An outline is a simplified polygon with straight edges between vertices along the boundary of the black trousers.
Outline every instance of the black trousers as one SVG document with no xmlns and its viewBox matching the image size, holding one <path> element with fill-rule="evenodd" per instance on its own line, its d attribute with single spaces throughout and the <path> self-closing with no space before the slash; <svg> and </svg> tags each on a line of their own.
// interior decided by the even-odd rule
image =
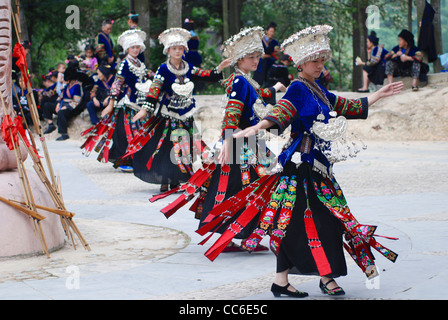
<svg viewBox="0 0 448 320">
<path fill-rule="evenodd" d="M 66 108 L 62 109 L 62 107 L 57 113 L 56 110 L 57 102 L 46 102 L 43 106 L 43 115 L 44 119 L 51 120 L 53 119 L 53 115 L 56 114 L 57 116 L 57 122 L 58 132 L 61 134 L 67 134 L 68 125 L 68 121 L 72 118 L 74 114 L 74 110 L 71 107 L 67 106 L 62 106 Z"/>
</svg>

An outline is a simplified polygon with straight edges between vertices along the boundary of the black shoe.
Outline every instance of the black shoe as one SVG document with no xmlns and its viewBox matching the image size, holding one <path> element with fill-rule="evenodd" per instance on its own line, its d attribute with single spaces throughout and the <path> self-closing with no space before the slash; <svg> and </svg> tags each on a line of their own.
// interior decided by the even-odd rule
<svg viewBox="0 0 448 320">
<path fill-rule="evenodd" d="M 289 291 L 288 288 L 290 286 L 289 282 L 286 286 L 282 287 L 274 283 L 273 283 L 271 287 L 271 291 L 275 297 L 279 297 L 283 294 L 292 297 L 299 298 L 303 298 L 308 296 L 308 293 L 296 290 L 295 292 Z"/>
<path fill-rule="evenodd" d="M 160 192 L 164 192 L 168 191 L 168 184 L 162 184 L 160 188 Z"/>
<path fill-rule="evenodd" d="M 58 141 L 63 141 L 69 139 L 69 138 L 68 134 L 60 134 L 62 135 L 55 140 Z"/>
<path fill-rule="evenodd" d="M 171 190 L 176 188 L 181 184 L 177 183 L 179 184 L 170 184 L 169 186 Z"/>
<path fill-rule="evenodd" d="M 324 285 L 321 278 L 319 285 L 320 290 L 321 288 L 322 293 L 327 294 L 333 296 L 341 295 L 345 295 L 345 294 L 344 290 L 340 287 L 339 286 L 333 289 L 331 289 L 327 288 L 327 285 L 332 282 L 335 282 L 334 278 L 330 280 L 325 284 Z"/>
<path fill-rule="evenodd" d="M 55 129 L 56 131 L 56 126 L 52 123 L 50 123 L 47 128 L 44 132 L 44 134 L 48 134 L 54 131 Z"/>
</svg>

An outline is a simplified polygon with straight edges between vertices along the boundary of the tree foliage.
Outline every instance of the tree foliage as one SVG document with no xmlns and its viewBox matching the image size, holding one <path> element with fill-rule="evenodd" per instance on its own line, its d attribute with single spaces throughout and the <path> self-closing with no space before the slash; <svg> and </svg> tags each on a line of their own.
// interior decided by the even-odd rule
<svg viewBox="0 0 448 320">
<path fill-rule="evenodd" d="M 407 1 L 390 0 L 243 0 L 241 19 L 245 26 L 265 25 L 274 20 L 278 26 L 276 36 L 280 43 L 290 35 L 308 26 L 320 24 L 331 24 L 335 29 L 330 33 L 333 58 L 327 65 L 335 80 L 331 87 L 337 89 L 350 89 L 354 58 L 352 53 L 353 17 L 354 4 L 360 1 L 366 1 L 368 5 L 375 5 L 380 14 L 380 26 L 375 31 L 387 50 L 396 45 L 398 32 L 407 27 Z M 126 18 L 129 8 L 129 0 L 20 0 L 21 8 L 25 13 L 26 21 L 32 47 L 31 51 L 33 72 L 37 74 L 45 73 L 59 62 L 64 61 L 69 53 L 79 54 L 82 50 L 81 41 L 92 41 L 100 30 L 102 20 L 109 18 L 115 21 L 111 37 L 115 43 L 118 36 L 127 29 Z M 200 49 L 204 59 L 204 67 L 213 68 L 221 59 L 219 47 L 223 39 L 222 0 L 183 0 L 182 19 L 189 18 L 195 21 L 196 31 L 201 37 Z M 158 35 L 167 27 L 167 1 L 150 1 L 150 36 L 151 40 L 149 68 L 156 69 L 166 58 L 162 53 L 162 49 L 157 40 Z M 68 16 L 65 10 L 70 5 L 77 5 L 80 10 L 80 29 L 67 29 L 65 24 Z M 448 26 L 446 22 L 448 11 L 448 1 L 441 1 L 442 31 L 444 42 L 448 42 Z M 414 20 L 413 31 L 417 38 L 417 24 L 414 0 Z"/>
<path fill-rule="evenodd" d="M 117 22 L 114 26 L 111 36 L 115 41 L 120 32 L 127 27 L 125 19 L 120 19 L 128 14 L 128 1 L 118 0 L 110 0 L 106 1 L 94 0 L 45 0 L 41 1 L 27 0 L 20 0 L 20 10 L 24 10 L 28 32 L 30 39 L 21 39 L 31 41 L 31 52 L 33 72 L 37 74 L 48 72 L 49 68 L 54 68 L 58 62 L 64 61 L 69 53 L 79 54 L 83 47 L 79 45 L 81 41 L 88 41 L 92 42 L 97 34 L 101 29 L 101 24 L 104 19 L 108 18 Z M 80 27 L 77 29 L 68 29 L 66 25 L 66 19 L 70 16 L 66 12 L 66 8 L 71 5 L 78 6 L 80 14 L 79 17 Z"/>
</svg>

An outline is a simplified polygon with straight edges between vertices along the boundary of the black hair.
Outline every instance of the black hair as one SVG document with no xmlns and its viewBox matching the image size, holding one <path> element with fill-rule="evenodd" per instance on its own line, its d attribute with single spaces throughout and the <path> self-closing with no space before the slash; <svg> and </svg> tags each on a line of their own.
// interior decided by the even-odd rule
<svg viewBox="0 0 448 320">
<path fill-rule="evenodd" d="M 103 19 L 102 26 L 103 27 L 108 24 L 113 24 L 112 20 L 110 19 L 105 19 L 104 21 Z"/>
<path fill-rule="evenodd" d="M 139 14 L 136 14 L 135 11 L 132 10 L 128 15 L 128 19 L 132 20 L 134 23 L 138 24 L 138 20 Z"/>
<path fill-rule="evenodd" d="M 94 52 L 95 52 L 95 47 L 91 44 L 87 44 L 85 47 L 84 51 L 90 50 Z"/>
<path fill-rule="evenodd" d="M 275 22 L 271 22 L 267 25 L 266 30 L 267 30 L 271 28 L 277 29 L 275 28 L 277 28 L 277 24 Z"/>
</svg>

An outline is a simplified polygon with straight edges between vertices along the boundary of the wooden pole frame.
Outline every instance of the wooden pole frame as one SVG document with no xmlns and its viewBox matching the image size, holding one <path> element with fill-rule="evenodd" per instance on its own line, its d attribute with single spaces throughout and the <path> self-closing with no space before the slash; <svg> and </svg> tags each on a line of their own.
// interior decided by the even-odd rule
<svg viewBox="0 0 448 320">
<path fill-rule="evenodd" d="M 74 214 L 66 209 L 62 196 L 61 184 L 60 177 L 55 175 L 45 138 L 43 134 L 35 100 L 32 92 L 32 88 L 30 82 L 26 82 L 28 91 L 27 97 L 31 116 L 35 130 L 40 139 L 46 162 L 46 166 L 49 171 L 50 179 L 48 177 L 44 166 L 40 158 L 36 152 L 36 144 L 33 135 L 27 125 L 26 127 L 29 134 L 32 147 L 25 142 L 25 137 L 18 133 L 19 137 L 31 158 L 34 164 L 33 168 L 46 188 L 54 203 L 57 209 L 51 208 L 35 204 L 34 197 L 33 197 L 19 147 L 15 142 L 10 128 L 10 133 L 18 164 L 18 170 L 24 196 L 26 202 L 20 202 L 6 199 L 1 197 L 0 201 L 8 204 L 32 217 L 35 224 L 38 230 L 38 234 L 45 252 L 49 256 L 40 222 L 44 217 L 37 213 L 37 208 L 51 213 L 59 215 L 64 231 L 76 250 L 76 243 L 74 233 L 78 238 L 82 245 L 86 250 L 91 251 L 90 247 L 73 220 Z M 21 42 L 20 21 L 20 10 L 18 1 L 16 0 L 16 13 L 11 12 L 14 27 L 19 43 Z M 1 98 L 3 107 L 5 111 L 5 115 L 9 114 L 2 96 Z"/>
</svg>

